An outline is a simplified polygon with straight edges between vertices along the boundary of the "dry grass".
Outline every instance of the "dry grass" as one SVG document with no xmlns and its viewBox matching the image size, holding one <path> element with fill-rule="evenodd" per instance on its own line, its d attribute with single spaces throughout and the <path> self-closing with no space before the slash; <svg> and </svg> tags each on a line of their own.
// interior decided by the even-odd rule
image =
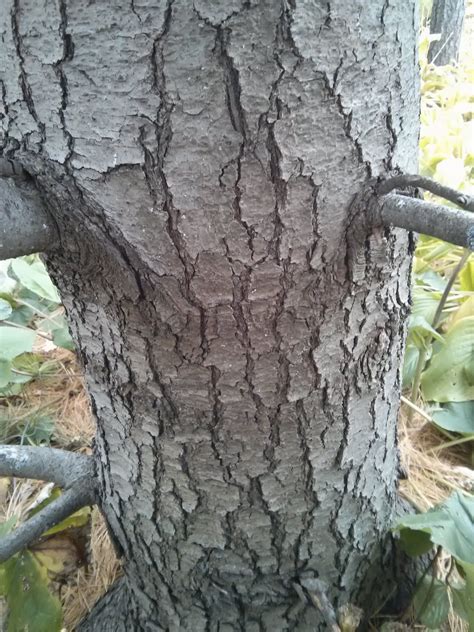
<svg viewBox="0 0 474 632">
<path fill-rule="evenodd" d="M 474 472 L 469 466 L 470 452 L 467 446 L 456 446 L 443 450 L 437 449 L 447 440 L 422 416 L 416 413 L 409 423 L 406 408 L 403 404 L 400 416 L 399 432 L 402 463 L 409 478 L 401 483 L 401 493 L 422 511 L 442 501 L 455 489 L 473 490 L 474 486 Z M 15 398 L 15 414 L 27 415 L 39 409 L 46 409 L 58 420 L 54 440 L 56 446 L 73 450 L 89 451 L 94 433 L 94 427 L 79 367 L 72 353 L 57 349 L 46 354 L 57 363 L 57 369 L 49 376 L 27 386 L 19 398 Z M 62 585 L 60 593 L 64 611 L 64 627 L 68 632 L 72 632 L 78 623 L 120 574 L 120 565 L 116 557 L 103 519 L 98 511 L 94 510 L 92 517 L 89 562 L 88 566 L 80 568 L 68 576 L 66 585 Z M 0 479 L 0 507 L 4 519 L 15 514 L 20 520 L 45 487 L 36 481 Z M 448 630 L 455 632 L 466 632 L 468 628 L 462 620 L 452 614 Z M 440 561 L 440 570 L 450 562 L 447 558 Z"/>
<path fill-rule="evenodd" d="M 474 470 L 470 468 L 470 457 L 472 449 L 466 444 L 440 449 L 447 441 L 446 437 L 429 422 L 419 414 L 415 414 L 409 423 L 406 406 L 402 405 L 399 421 L 399 437 L 401 456 L 403 466 L 408 475 L 408 479 L 401 482 L 400 491 L 407 499 L 422 512 L 444 500 L 456 489 L 463 489 L 467 491 L 474 491 Z"/>
<path fill-rule="evenodd" d="M 400 482 L 400 491 L 403 496 L 422 512 L 445 500 L 455 489 L 463 489 L 467 491 L 474 491 L 474 471 L 470 466 L 471 462 L 472 446 L 464 444 L 442 449 L 447 440 L 444 435 L 431 424 L 426 417 L 416 413 L 410 421 L 406 404 L 402 404 L 399 419 L 399 441 L 402 464 L 407 474 L 407 479 Z M 445 629 L 451 632 L 469 632 L 469 625 L 451 610 L 448 625 Z M 440 558 L 437 569 L 440 577 L 446 577 L 451 567 L 451 558 L 447 554 Z"/>
<path fill-rule="evenodd" d="M 80 369 L 73 353 L 58 348 L 44 353 L 45 359 L 53 364 L 54 370 L 46 377 L 26 385 L 20 396 L 5 404 L 10 407 L 16 419 L 31 417 L 41 411 L 46 411 L 57 420 L 54 438 L 55 447 L 89 453 L 94 433 L 94 427 Z M 105 522 L 98 510 L 94 509 L 92 516 L 88 566 L 78 569 L 67 578 L 67 583 L 60 592 L 64 615 L 64 630 L 71 632 L 99 598 L 104 594 L 120 573 L 120 565 L 107 532 Z M 4 520 L 14 515 L 20 520 L 24 518 L 27 512 L 45 490 L 45 486 L 41 483 L 24 479 L 0 479 L 0 519 Z"/>
</svg>

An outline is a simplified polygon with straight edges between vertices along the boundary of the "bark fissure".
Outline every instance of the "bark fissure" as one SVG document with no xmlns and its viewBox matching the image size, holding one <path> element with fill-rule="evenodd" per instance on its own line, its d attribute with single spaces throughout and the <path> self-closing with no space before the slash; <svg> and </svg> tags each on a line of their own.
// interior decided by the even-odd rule
<svg viewBox="0 0 474 632">
<path fill-rule="evenodd" d="M 381 543 L 391 518 L 396 482 L 394 419 L 403 323 L 406 312 L 409 245 L 400 232 L 370 225 L 362 204 L 352 204 L 354 195 L 365 188 L 369 176 L 413 169 L 414 152 L 403 117 L 412 117 L 413 71 L 403 64 L 414 44 L 413 20 L 402 4 L 382 2 L 369 12 L 364 7 L 324 6 L 321 11 L 293 2 L 196 1 L 192 4 L 135 0 L 118 7 L 61 1 L 58 18 L 60 41 L 44 66 L 51 65 L 57 98 L 33 88 L 35 112 L 53 111 L 68 137 L 63 154 L 53 149 L 59 142 L 48 119 L 42 148 L 18 145 L 10 118 L 4 146 L 35 177 L 59 227 L 62 248 L 52 252 L 48 262 L 61 290 L 82 357 L 97 425 L 96 458 L 101 484 L 101 504 L 124 564 L 126 579 L 112 596 L 123 590 L 128 629 L 249 631 L 322 629 L 322 618 L 311 604 L 301 602 L 294 587 L 302 576 L 323 580 L 333 604 L 365 598 L 385 567 Z M 115 597 L 90 616 L 84 629 L 100 629 Z M 11 44 L 13 58 L 25 57 L 19 77 L 30 68 L 30 50 Z M 11 81 L 2 91 L 11 115 L 15 99 Z M 405 25 L 397 43 L 391 39 L 399 20 Z M 18 123 L 25 136 L 29 133 L 26 118 Z M 368 42 L 354 37 L 362 29 Z M 366 96 L 380 95 L 375 105 Z M 101 23 L 108 36 L 96 32 Z"/>
</svg>

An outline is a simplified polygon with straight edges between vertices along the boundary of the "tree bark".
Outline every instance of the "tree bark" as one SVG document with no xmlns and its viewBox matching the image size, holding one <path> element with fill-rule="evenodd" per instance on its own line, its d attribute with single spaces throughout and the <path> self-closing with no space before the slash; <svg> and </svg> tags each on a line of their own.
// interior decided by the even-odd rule
<svg viewBox="0 0 474 632">
<path fill-rule="evenodd" d="M 351 203 L 370 179 L 394 172 L 416 172 L 418 109 L 418 72 L 415 36 L 418 25 L 415 5 L 404 0 L 337 2 L 205 0 L 90 2 L 79 0 L 38 5 L 36 0 L 2 0 L 4 152 L 34 177 L 58 227 L 60 243 L 47 260 L 60 289 L 83 363 L 97 427 L 95 456 L 100 479 L 102 509 L 124 561 L 125 580 L 83 624 L 86 630 L 116 630 L 126 602 L 129 630 L 211 631 L 310 630 L 325 628 L 315 607 L 301 603 L 293 583 L 303 573 L 321 579 L 329 588 L 327 597 L 335 607 L 349 600 L 374 610 L 390 588 L 392 553 L 387 538 L 395 504 L 398 466 L 396 426 L 412 244 L 403 230 L 369 227 L 362 210 Z"/>
<path fill-rule="evenodd" d="M 458 60 L 465 10 L 465 0 L 434 0 L 430 20 L 430 33 L 440 35 L 439 39 L 431 42 L 428 53 L 428 61 L 440 66 L 459 61 Z"/>
</svg>

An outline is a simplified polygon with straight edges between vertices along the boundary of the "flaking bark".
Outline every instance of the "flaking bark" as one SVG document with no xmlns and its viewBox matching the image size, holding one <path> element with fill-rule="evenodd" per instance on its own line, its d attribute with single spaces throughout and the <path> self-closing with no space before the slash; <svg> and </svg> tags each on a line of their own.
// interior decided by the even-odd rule
<svg viewBox="0 0 474 632">
<path fill-rule="evenodd" d="M 47 261 L 60 289 L 83 362 L 97 428 L 95 457 L 101 484 L 101 506 L 124 561 L 128 630 L 210 631 L 323 630 L 324 622 L 313 605 L 302 606 L 293 585 L 307 571 L 326 583 L 332 607 L 355 600 L 369 610 L 390 590 L 392 555 L 386 541 L 396 497 L 397 473 L 396 423 L 412 243 L 403 231 L 371 226 L 351 203 L 369 180 L 395 172 L 416 172 L 418 103 L 415 7 L 404 0 L 346 3 L 182 1 L 117 3 L 60 2 L 40 6 L 32 0 L 2 1 L 3 63 L 4 151 L 34 175 L 58 226 L 62 246 Z M 116 591 L 89 617 L 86 629 L 119 630 Z"/>
</svg>

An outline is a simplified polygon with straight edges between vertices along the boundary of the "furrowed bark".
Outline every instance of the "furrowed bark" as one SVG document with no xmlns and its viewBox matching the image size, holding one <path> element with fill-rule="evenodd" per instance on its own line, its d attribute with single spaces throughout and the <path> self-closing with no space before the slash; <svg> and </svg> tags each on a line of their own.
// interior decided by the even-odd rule
<svg viewBox="0 0 474 632">
<path fill-rule="evenodd" d="M 32 183 L 22 178 L 14 177 L 0 178 L 0 260 L 7 259 L 38 252 L 45 252 L 54 245 L 58 237 L 57 231 L 53 221 L 47 212 L 38 191 Z"/>
<path fill-rule="evenodd" d="M 396 172 L 416 172 L 418 103 L 415 35 L 419 24 L 413 4 L 404 0 L 338 3 L 139 0 L 114 4 L 82 0 L 44 4 L 0 0 L 5 4 L 2 47 L 5 148 L 34 178 L 57 223 L 62 247 L 48 254 L 48 265 L 60 288 L 83 363 L 97 426 L 95 455 L 101 486 L 101 507 L 123 554 L 132 630 L 251 632 L 274 630 L 302 632 L 324 629 L 324 619 L 311 604 L 301 605 L 293 585 L 307 571 L 325 583 L 334 609 L 344 602 L 373 603 L 389 590 L 392 551 L 386 544 L 397 492 L 396 422 L 412 242 L 403 231 L 370 225 L 365 214 L 352 215 L 352 198 L 370 182 Z M 122 625 L 109 608 L 109 630 Z"/>
<path fill-rule="evenodd" d="M 139 629 L 139 616 L 135 609 L 135 604 L 130 590 L 127 584 L 127 579 L 124 577 L 116 581 L 110 590 L 97 603 L 77 628 L 77 632 L 128 632 Z M 152 625 L 148 628 L 152 631 L 155 629 Z"/>
<path fill-rule="evenodd" d="M 439 66 L 452 63 L 458 60 L 466 4 L 466 0 L 433 0 L 433 4 L 430 21 L 430 33 L 440 35 L 439 39 L 431 42 L 428 53 L 428 61 Z"/>
<path fill-rule="evenodd" d="M 46 531 L 82 507 L 95 504 L 98 496 L 93 458 L 57 449 L 20 446 L 0 446 L 0 476 L 11 476 L 52 482 L 65 489 L 62 495 L 23 523 L 12 532 L 0 538 L 0 563 L 4 561 L 36 540 Z"/>
</svg>

